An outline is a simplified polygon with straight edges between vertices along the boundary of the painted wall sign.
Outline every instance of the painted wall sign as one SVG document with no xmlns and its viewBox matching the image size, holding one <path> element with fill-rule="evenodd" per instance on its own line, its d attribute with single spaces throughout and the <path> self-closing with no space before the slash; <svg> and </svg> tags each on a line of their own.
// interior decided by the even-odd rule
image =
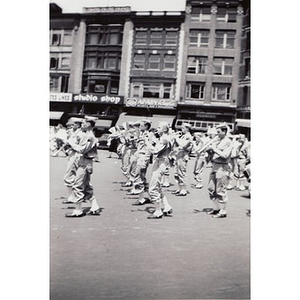
<svg viewBox="0 0 300 300">
<path fill-rule="evenodd" d="M 152 99 L 146 98 L 127 98 L 125 101 L 125 106 L 128 107 L 145 107 L 154 108 L 171 109 L 175 109 L 177 105 L 177 103 L 175 100 L 169 99 L 156 99 L 150 98 Z"/>
<path fill-rule="evenodd" d="M 116 104 L 120 105 L 123 104 L 124 97 L 122 96 L 102 95 L 94 94 L 91 93 L 87 94 L 74 94 L 73 97 L 73 102 L 77 102 L 94 103 L 112 104 Z"/>
<path fill-rule="evenodd" d="M 72 100 L 72 93 L 50 93 L 50 101 L 53 102 L 71 102 Z"/>
</svg>

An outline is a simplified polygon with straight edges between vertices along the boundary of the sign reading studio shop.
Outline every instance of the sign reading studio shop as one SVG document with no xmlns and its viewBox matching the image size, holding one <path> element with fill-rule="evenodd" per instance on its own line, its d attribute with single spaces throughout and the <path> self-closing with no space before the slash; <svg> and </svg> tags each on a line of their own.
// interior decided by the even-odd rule
<svg viewBox="0 0 300 300">
<path fill-rule="evenodd" d="M 87 94 L 74 94 L 73 97 L 73 102 L 95 103 L 105 104 L 109 104 L 122 105 L 124 100 L 124 97 L 122 96 L 117 96 L 93 94 L 94 93 L 91 93 Z"/>
<path fill-rule="evenodd" d="M 144 98 L 127 98 L 125 101 L 125 106 L 128 107 L 147 107 L 151 108 L 168 109 L 175 109 L 176 107 L 176 101 L 171 99 L 162 99 Z"/>
</svg>

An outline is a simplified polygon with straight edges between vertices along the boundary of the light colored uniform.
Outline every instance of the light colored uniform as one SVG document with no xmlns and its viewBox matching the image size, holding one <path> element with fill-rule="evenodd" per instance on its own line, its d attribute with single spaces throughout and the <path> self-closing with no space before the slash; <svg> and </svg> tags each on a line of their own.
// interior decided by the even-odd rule
<svg viewBox="0 0 300 300">
<path fill-rule="evenodd" d="M 207 144 L 208 140 L 206 138 L 202 137 L 201 137 L 200 141 L 196 141 L 194 144 L 194 149 L 196 153 L 196 157 L 193 174 L 197 184 L 202 184 L 203 176 L 203 172 L 206 161 L 205 158 L 206 153 L 205 151 L 201 151 L 200 153 L 201 148 L 206 144 Z"/>
<path fill-rule="evenodd" d="M 94 194 L 92 185 L 90 181 L 93 170 L 93 160 L 97 155 L 97 140 L 94 135 L 92 131 L 87 131 L 89 132 L 84 132 L 78 144 L 78 145 L 71 144 L 72 148 L 77 152 L 78 160 L 76 161 L 77 167 L 76 174 L 72 188 L 76 203 L 80 203 L 84 200 L 91 200 L 94 198 Z"/>
<path fill-rule="evenodd" d="M 185 186 L 186 184 L 186 177 L 187 163 L 189 159 L 189 155 L 193 145 L 192 144 L 192 137 L 190 133 L 185 133 L 180 137 L 176 139 L 176 143 L 178 147 L 175 164 L 175 172 L 174 176 L 176 180 L 180 186 Z"/>
<path fill-rule="evenodd" d="M 67 152 L 68 156 L 68 163 L 64 178 L 65 185 L 68 187 L 72 187 L 76 174 L 77 165 L 76 162 L 77 161 L 79 157 L 76 153 L 76 152 L 72 147 L 65 151 Z M 78 144 L 83 133 L 79 127 L 76 131 L 72 131 L 70 132 L 70 136 L 68 140 L 72 143 Z"/>
<path fill-rule="evenodd" d="M 228 201 L 227 192 L 227 186 L 229 182 L 230 174 L 230 167 L 229 162 L 232 149 L 232 142 L 226 135 L 222 140 L 216 141 L 213 145 L 218 149 L 218 153 L 214 152 L 212 156 L 212 167 L 211 172 L 209 178 L 208 188 L 209 196 L 212 201 L 216 201 L 224 204 Z"/>
<path fill-rule="evenodd" d="M 162 216 L 162 210 L 166 212 L 172 209 L 162 191 L 161 184 L 162 177 L 166 170 L 167 166 L 168 155 L 169 155 L 171 151 L 171 147 L 170 138 L 168 134 L 164 134 L 160 137 L 158 142 L 153 150 L 154 156 L 155 154 L 152 170 L 152 174 L 150 183 L 149 188 L 149 194 L 151 198 L 151 201 L 155 202 L 156 211 L 155 213 Z"/>
</svg>

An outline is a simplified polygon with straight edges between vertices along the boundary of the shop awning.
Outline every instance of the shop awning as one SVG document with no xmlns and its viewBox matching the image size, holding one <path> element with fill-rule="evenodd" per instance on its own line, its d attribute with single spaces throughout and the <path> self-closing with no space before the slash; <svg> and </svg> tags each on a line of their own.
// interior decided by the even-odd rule
<svg viewBox="0 0 300 300">
<path fill-rule="evenodd" d="M 236 119 L 235 121 L 237 126 L 242 127 L 250 128 L 251 126 L 251 120 L 249 119 Z"/>
<path fill-rule="evenodd" d="M 106 129 L 111 127 L 112 121 L 113 120 L 99 119 L 97 120 L 96 120 L 95 124 L 95 128 L 98 129 Z"/>
<path fill-rule="evenodd" d="M 54 111 L 50 111 L 49 113 L 50 120 L 60 120 L 60 119 L 64 113 L 65 112 Z"/>
<path fill-rule="evenodd" d="M 116 126 L 121 126 L 123 123 L 128 122 L 134 122 L 142 120 L 149 120 L 151 123 L 151 127 L 153 128 L 157 128 L 160 121 L 168 122 L 170 125 L 171 126 L 175 117 L 176 116 L 160 115 L 154 115 L 151 117 L 136 116 L 132 115 L 128 115 L 125 113 L 121 113 L 118 120 L 116 124 Z"/>
</svg>

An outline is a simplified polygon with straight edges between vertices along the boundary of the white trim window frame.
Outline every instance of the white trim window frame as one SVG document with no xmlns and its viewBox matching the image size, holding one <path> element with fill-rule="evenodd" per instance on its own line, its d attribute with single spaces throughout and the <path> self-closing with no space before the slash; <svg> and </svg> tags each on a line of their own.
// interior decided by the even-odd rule
<svg viewBox="0 0 300 300">
<path fill-rule="evenodd" d="M 191 16 L 191 21 L 202 22 L 210 22 L 211 20 L 211 8 L 209 7 L 192 7 Z"/>
<path fill-rule="evenodd" d="M 237 10 L 234 8 L 225 8 L 219 7 L 217 12 L 216 15 L 216 21 L 219 22 L 227 22 L 225 23 L 232 22 L 236 22 L 236 20 Z"/>
<path fill-rule="evenodd" d="M 197 56 L 188 56 L 187 65 L 187 73 L 192 74 L 206 74 L 207 72 L 207 57 Z"/>
<path fill-rule="evenodd" d="M 186 98 L 192 100 L 204 100 L 205 96 L 205 83 L 200 83 L 188 82 L 186 86 Z"/>
<path fill-rule="evenodd" d="M 215 38 L 216 42 L 215 46 L 216 48 L 227 49 L 234 49 L 235 35 L 235 31 L 228 31 L 218 30 L 220 31 L 216 31 L 216 36 Z"/>
<path fill-rule="evenodd" d="M 207 48 L 209 43 L 209 30 L 191 29 L 189 35 L 189 46 L 192 46 L 200 48 Z"/>
<path fill-rule="evenodd" d="M 164 56 L 163 69 L 163 70 L 168 71 L 173 71 L 175 70 L 176 62 L 176 56 L 173 54 L 167 54 Z"/>
<path fill-rule="evenodd" d="M 136 70 L 145 70 L 145 67 L 146 57 L 144 53 L 140 54 L 139 53 L 135 53 L 134 55 L 133 64 L 133 69 Z"/>
<path fill-rule="evenodd" d="M 148 66 L 148 70 L 152 70 L 159 71 L 161 68 L 161 59 L 160 54 L 150 54 L 149 57 Z"/>
<path fill-rule="evenodd" d="M 232 75 L 234 59 L 232 58 L 214 58 L 213 63 L 213 74 L 216 75 L 225 75 L 230 76 Z"/>
<path fill-rule="evenodd" d="M 212 89 L 212 100 L 217 101 L 226 101 L 226 102 L 231 100 L 231 85 L 219 84 L 213 84 Z"/>
</svg>

